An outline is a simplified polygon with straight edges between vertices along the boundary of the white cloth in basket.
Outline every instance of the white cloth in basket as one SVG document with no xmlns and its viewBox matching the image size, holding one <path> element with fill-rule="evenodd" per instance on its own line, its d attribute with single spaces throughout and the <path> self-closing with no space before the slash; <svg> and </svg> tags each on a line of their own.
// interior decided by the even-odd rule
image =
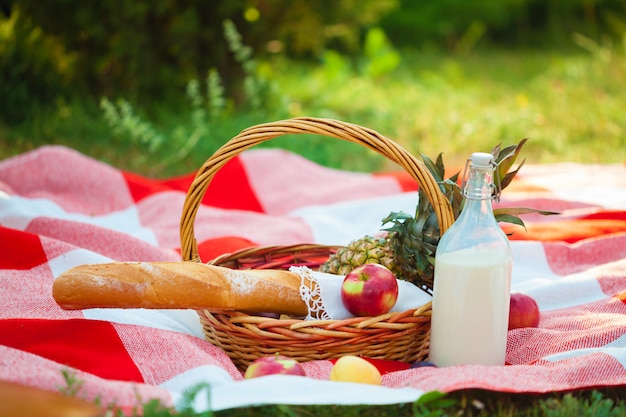
<svg viewBox="0 0 626 417">
<path fill-rule="evenodd" d="M 290 271 L 298 274 L 301 278 L 300 295 L 309 308 L 309 312 L 305 320 L 332 319 L 339 320 L 354 317 L 345 307 L 341 299 L 341 287 L 345 276 L 318 272 L 304 266 L 291 266 Z M 420 307 L 433 299 L 430 295 L 408 281 L 398 280 L 399 291 L 397 301 L 391 311 L 400 312 Z"/>
</svg>

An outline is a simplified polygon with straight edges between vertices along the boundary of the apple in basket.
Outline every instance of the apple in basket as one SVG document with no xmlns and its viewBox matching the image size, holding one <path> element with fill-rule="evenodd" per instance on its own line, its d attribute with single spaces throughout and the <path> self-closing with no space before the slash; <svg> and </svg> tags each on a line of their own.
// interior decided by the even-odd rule
<svg viewBox="0 0 626 417">
<path fill-rule="evenodd" d="M 294 359 L 277 353 L 274 355 L 270 355 L 258 358 L 251 363 L 247 368 L 244 374 L 244 379 L 248 379 L 265 376 L 278 374 L 285 375 L 305 376 L 305 372 L 302 366 Z"/>
<path fill-rule="evenodd" d="M 537 327 L 540 320 L 540 313 L 537 302 L 530 296 L 522 293 L 513 292 L 510 297 L 510 305 L 509 322 L 508 326 L 509 330 L 518 328 L 531 327 Z"/>
<path fill-rule="evenodd" d="M 398 296 L 398 284 L 394 273 L 383 265 L 373 263 L 369 263 L 357 267 L 347 274 L 344 279 L 341 288 L 341 298 L 344 305 L 349 312 L 355 316 L 374 316 L 386 313 L 390 311 L 396 303 Z"/>
</svg>

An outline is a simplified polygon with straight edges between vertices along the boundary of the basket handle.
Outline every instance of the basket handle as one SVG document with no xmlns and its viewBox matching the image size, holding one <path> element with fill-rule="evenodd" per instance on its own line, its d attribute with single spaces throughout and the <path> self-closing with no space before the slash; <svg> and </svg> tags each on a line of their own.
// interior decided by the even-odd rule
<svg viewBox="0 0 626 417">
<path fill-rule="evenodd" d="M 398 144 L 373 130 L 357 125 L 331 119 L 306 117 L 302 117 L 256 125 L 244 130 L 221 147 L 201 166 L 188 190 L 184 204 L 180 225 L 181 254 L 184 261 L 200 261 L 197 243 L 194 232 L 194 223 L 199 206 L 211 181 L 217 172 L 234 156 L 255 145 L 287 134 L 314 134 L 331 137 L 359 144 L 375 151 L 401 166 L 416 180 L 434 208 L 442 235 L 454 221 L 451 205 L 424 163 L 416 158 Z"/>
</svg>

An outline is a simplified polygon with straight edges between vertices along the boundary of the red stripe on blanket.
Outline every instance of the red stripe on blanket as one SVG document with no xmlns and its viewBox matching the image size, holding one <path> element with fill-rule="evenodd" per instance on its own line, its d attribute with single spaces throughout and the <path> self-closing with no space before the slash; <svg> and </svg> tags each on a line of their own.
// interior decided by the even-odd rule
<svg viewBox="0 0 626 417">
<path fill-rule="evenodd" d="M 626 211 L 610 210 L 602 211 L 590 214 L 583 217 L 582 218 L 589 220 L 607 220 L 619 222 L 626 222 Z"/>
<path fill-rule="evenodd" d="M 184 176 L 168 180 L 160 180 L 149 178 L 130 172 L 122 172 L 134 201 L 137 202 L 153 194 L 165 191 L 177 191 L 186 192 L 193 179 L 193 175 Z"/>
<path fill-rule="evenodd" d="M 231 253 L 241 249 L 252 247 L 258 245 L 248 239 L 231 236 L 223 237 L 206 240 L 198 244 L 198 250 L 200 258 L 205 262 L 213 259 L 223 254 Z"/>
<path fill-rule="evenodd" d="M 535 223 L 526 222 L 526 230 L 519 226 L 507 225 L 502 226 L 504 231 L 510 235 L 510 240 L 535 240 L 547 242 L 554 242 L 561 241 L 569 243 L 574 243 L 586 239 L 620 233 L 626 232 L 626 221 L 622 220 L 604 219 L 599 218 L 597 219 L 582 219 Z"/>
<path fill-rule="evenodd" d="M 81 319 L 59 320 L 24 319 L 8 319 L 0 321 L 0 344 L 34 354 L 106 379 L 110 379 L 135 382 L 144 382 L 141 374 L 129 355 L 112 324 L 107 322 Z"/>
<path fill-rule="evenodd" d="M 390 177 L 395 179 L 401 188 L 402 192 L 408 192 L 417 191 L 418 187 L 417 181 L 406 172 L 402 171 L 392 171 L 394 172 L 375 173 L 371 174 L 374 176 L 381 177 Z"/>
<path fill-rule="evenodd" d="M 203 204 L 226 209 L 239 209 L 260 212 L 264 212 L 254 191 L 249 182 L 245 167 L 239 157 L 234 157 L 216 173 L 202 201 Z M 131 193 L 136 202 L 155 193 L 168 190 L 186 193 L 193 180 L 195 174 L 164 180 L 149 179 L 130 172 L 123 172 Z"/>
<path fill-rule="evenodd" d="M 47 258 L 42 246 L 38 235 L 28 233 L 18 230 L 6 228 L 0 226 L 0 269 L 13 269 L 26 270 L 47 262 Z"/>
</svg>

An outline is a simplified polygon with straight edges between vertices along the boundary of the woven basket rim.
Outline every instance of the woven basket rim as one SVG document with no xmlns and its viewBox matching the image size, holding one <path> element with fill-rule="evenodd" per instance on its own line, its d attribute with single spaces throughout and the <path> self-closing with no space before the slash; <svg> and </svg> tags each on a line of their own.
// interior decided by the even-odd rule
<svg viewBox="0 0 626 417">
<path fill-rule="evenodd" d="M 397 164 L 416 180 L 424 194 L 429 200 L 437 217 L 442 235 L 452 224 L 454 220 L 451 204 L 442 192 L 426 165 L 394 141 L 369 128 L 333 119 L 308 117 L 299 117 L 290 119 L 256 125 L 243 130 L 213 153 L 198 170 L 186 194 L 180 221 L 180 232 L 181 254 L 183 260 L 200 261 L 194 227 L 197 212 L 204 196 L 214 176 L 226 163 L 240 153 L 256 145 L 284 135 L 303 134 L 315 134 L 352 142 L 366 147 L 378 153 Z"/>
</svg>

